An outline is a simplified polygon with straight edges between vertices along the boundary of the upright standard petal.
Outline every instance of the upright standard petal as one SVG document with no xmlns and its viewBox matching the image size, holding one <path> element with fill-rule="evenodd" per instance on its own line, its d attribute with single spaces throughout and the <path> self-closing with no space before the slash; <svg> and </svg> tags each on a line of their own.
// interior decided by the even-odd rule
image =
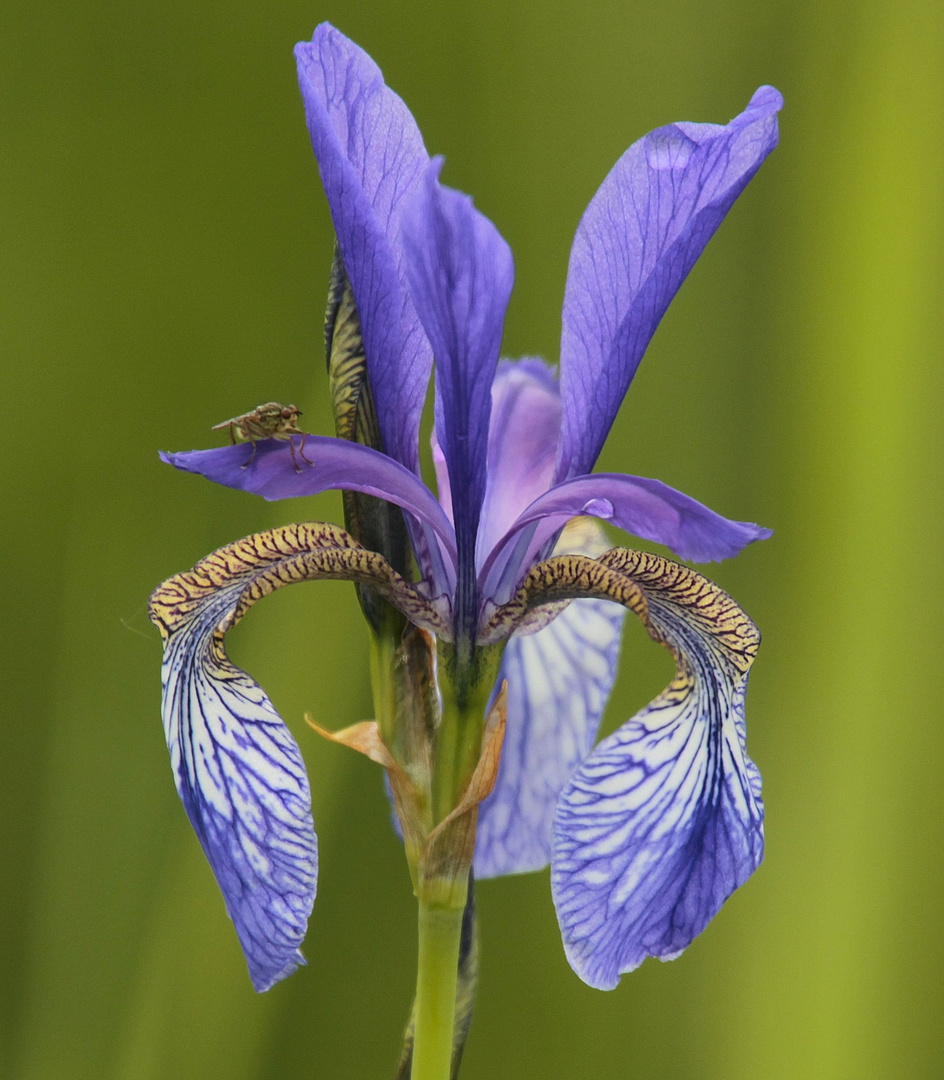
<svg viewBox="0 0 944 1080">
<path fill-rule="evenodd" d="M 559 793 L 593 745 L 616 674 L 625 608 L 604 599 L 577 599 L 538 633 L 512 636 L 506 647 L 496 685 L 507 681 L 506 732 L 495 790 L 480 806 L 474 869 L 479 878 L 538 870 L 547 865 L 551 856 L 553 819 Z M 562 535 L 556 550 L 598 556 L 609 546 L 599 526 L 589 518 L 571 523 Z"/>
<path fill-rule="evenodd" d="M 493 381 L 488 447 L 488 467 L 487 482 L 477 541 L 477 564 L 481 564 L 492 548 L 524 509 L 551 486 L 560 433 L 561 409 L 558 381 L 550 368 L 539 359 L 528 358 L 515 361 L 502 360 Z"/>
<path fill-rule="evenodd" d="M 150 616 L 164 636 L 162 716 L 178 793 L 216 877 L 246 957 L 254 987 L 263 992 L 304 962 L 299 949 L 316 894 L 317 851 L 306 772 L 297 744 L 261 687 L 228 660 L 223 637 L 256 601 L 284 585 L 319 578 L 347 579 L 369 584 L 416 623 L 441 634 L 446 628 L 432 607 L 376 554 L 365 550 L 341 529 L 324 523 L 291 526 L 252 536 L 213 553 L 189 571 L 163 583 L 151 597 Z"/>
<path fill-rule="evenodd" d="M 510 250 L 492 223 L 475 209 L 469 196 L 441 186 L 437 179 L 443 160 L 435 159 L 427 170 L 425 179 L 403 211 L 403 236 L 411 294 L 432 347 L 436 365 L 437 396 L 436 431 L 448 467 L 458 556 L 458 574 L 455 605 L 458 632 L 472 631 L 477 613 L 477 588 L 474 562 L 476 537 L 486 484 L 491 388 L 498 361 L 505 313 L 513 284 L 513 263 Z"/>
<path fill-rule="evenodd" d="M 588 755 L 560 796 L 554 826 L 552 888 L 568 960 L 589 985 L 606 990 L 616 986 L 620 975 L 637 967 L 647 956 L 673 959 L 702 931 L 727 898 L 758 866 L 763 856 L 763 814 L 759 773 L 745 752 L 744 699 L 747 676 L 760 639 L 755 626 L 727 595 L 692 570 L 643 553 L 616 549 L 599 560 L 634 582 L 646 599 L 648 632 L 674 653 L 679 668 L 675 680 L 660 697 Z"/>
<path fill-rule="evenodd" d="M 617 411 L 646 348 L 667 307 L 722 219 L 777 142 L 777 113 L 782 106 L 782 96 L 770 86 L 757 90 L 746 110 L 726 125 L 679 123 L 657 129 L 627 149 L 593 198 L 579 225 L 571 254 L 563 310 L 561 365 L 563 416 L 561 452 L 556 473 L 558 480 L 589 472 L 598 456 Z"/>
<path fill-rule="evenodd" d="M 370 381 L 386 452 L 418 474 L 418 433 L 431 364 L 431 354 L 403 278 L 400 217 L 404 201 L 420 179 L 428 158 L 416 123 L 402 100 L 385 85 L 379 68 L 366 53 L 328 24 L 318 26 L 311 42 L 298 43 L 295 50 L 299 80 L 308 126 L 341 251 L 361 320 Z"/>
</svg>

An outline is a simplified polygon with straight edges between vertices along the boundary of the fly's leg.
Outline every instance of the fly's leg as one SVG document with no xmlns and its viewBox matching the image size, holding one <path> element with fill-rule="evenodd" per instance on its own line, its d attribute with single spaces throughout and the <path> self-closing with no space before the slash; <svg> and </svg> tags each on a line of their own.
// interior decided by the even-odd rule
<svg viewBox="0 0 944 1080">
<path fill-rule="evenodd" d="M 237 442 L 235 434 L 235 426 L 232 422 L 229 425 L 229 431 L 231 439 L 231 444 L 235 446 Z"/>
<path fill-rule="evenodd" d="M 249 460 L 242 465 L 241 468 L 244 469 L 248 468 L 253 462 L 255 458 L 257 451 L 257 441 L 254 439 L 252 439 L 252 452 Z"/>
<path fill-rule="evenodd" d="M 305 433 L 301 433 L 301 443 L 299 449 L 299 454 L 304 461 L 310 466 L 314 466 L 314 462 L 313 462 L 304 455 L 304 451 L 306 435 Z"/>
<path fill-rule="evenodd" d="M 293 440 L 289 437 L 289 442 L 291 454 L 294 466 L 296 473 L 300 473 L 302 471 L 297 461 L 296 456 Z"/>
</svg>

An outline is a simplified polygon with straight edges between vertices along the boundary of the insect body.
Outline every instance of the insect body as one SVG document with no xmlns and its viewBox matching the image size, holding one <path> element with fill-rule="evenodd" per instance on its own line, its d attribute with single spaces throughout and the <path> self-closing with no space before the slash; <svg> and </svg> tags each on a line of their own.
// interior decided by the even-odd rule
<svg viewBox="0 0 944 1080">
<path fill-rule="evenodd" d="M 300 472 L 292 435 L 301 435 L 301 442 L 298 452 L 302 459 L 310 466 L 314 463 L 304 456 L 305 433 L 298 431 L 297 419 L 301 414 L 297 407 L 293 405 L 286 406 L 276 402 L 270 402 L 214 426 L 211 430 L 220 430 L 228 427 L 232 443 L 236 444 L 238 436 L 243 440 L 252 442 L 253 448 L 250 459 L 241 466 L 245 469 L 252 463 L 256 455 L 258 440 L 270 438 L 280 438 L 288 441 L 296 471 Z"/>
</svg>

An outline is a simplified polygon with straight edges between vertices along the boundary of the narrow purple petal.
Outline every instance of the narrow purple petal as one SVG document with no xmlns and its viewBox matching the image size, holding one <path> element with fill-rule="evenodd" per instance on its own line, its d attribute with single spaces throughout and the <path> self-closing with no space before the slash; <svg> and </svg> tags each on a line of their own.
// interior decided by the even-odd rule
<svg viewBox="0 0 944 1080">
<path fill-rule="evenodd" d="M 554 813 L 559 793 L 592 747 L 616 674 L 625 608 L 608 600 L 575 600 L 545 628 L 531 635 L 515 635 L 507 643 L 497 683 L 507 680 L 507 721 L 498 776 L 493 792 L 480 806 L 474 866 L 477 878 L 539 870 L 550 862 Z M 581 526 L 582 542 L 573 544 L 569 529 L 556 550 L 595 555 L 607 547 L 599 527 L 586 521 Z"/>
<path fill-rule="evenodd" d="M 598 456 L 614 418 L 646 348 L 667 307 L 721 221 L 778 140 L 776 114 L 782 106 L 781 94 L 769 86 L 757 90 L 746 110 L 726 125 L 677 123 L 653 131 L 625 151 L 591 201 L 579 225 L 571 254 L 563 311 L 561 374 L 563 409 L 562 444 L 556 474 L 559 479 L 589 472 Z"/>
<path fill-rule="evenodd" d="M 549 367 L 536 358 L 516 361 L 501 361 L 492 388 L 491 420 L 489 429 L 487 482 L 477 541 L 477 561 L 481 562 L 527 506 L 551 486 L 560 433 L 561 411 L 560 395 L 557 380 Z"/>
<path fill-rule="evenodd" d="M 759 772 L 747 756 L 744 741 L 744 697 L 749 666 L 759 639 L 754 627 L 730 599 L 704 579 L 693 588 L 684 568 L 675 566 L 675 583 L 639 579 L 648 602 L 649 628 L 675 651 L 680 665 L 676 679 L 659 698 L 601 744 L 585 760 L 561 794 L 554 823 L 552 887 L 567 956 L 574 969 L 591 987 L 614 989 L 621 974 L 637 967 L 647 956 L 673 959 L 702 931 L 730 894 L 754 872 L 763 857 L 763 815 Z"/>
<path fill-rule="evenodd" d="M 663 544 L 681 558 L 697 562 L 718 561 L 734 556 L 750 543 L 771 536 L 771 531 L 755 524 L 726 519 L 690 497 L 656 480 L 621 474 L 600 473 L 577 477 L 557 485 L 532 503 L 508 531 L 493 551 L 482 572 L 482 593 L 502 603 L 522 572 L 531 564 L 549 538 L 573 516 L 587 515 L 599 518 L 645 540 Z M 527 546 L 514 543 L 519 534 L 529 536 Z"/>
<path fill-rule="evenodd" d="M 299 81 L 310 134 L 343 258 L 360 317 L 371 385 L 386 452 L 418 474 L 418 432 L 431 366 L 431 354 L 403 278 L 400 220 L 404 200 L 419 181 L 429 159 L 416 123 L 402 100 L 385 85 L 379 68 L 366 53 L 328 24 L 318 26 L 310 43 L 299 43 L 295 50 Z"/>
<path fill-rule="evenodd" d="M 436 366 L 437 400 L 436 432 L 448 467 L 459 563 L 456 597 L 456 620 L 460 631 L 474 620 L 477 603 L 474 559 L 476 534 L 486 485 L 489 420 L 491 409 L 491 387 L 498 361 L 504 318 L 513 283 L 513 263 L 510 249 L 491 222 L 475 210 L 471 198 L 439 184 L 438 176 L 443 161 L 435 159 L 426 171 L 425 180 L 406 205 L 402 218 L 404 246 L 411 294 L 433 349 Z"/>
<path fill-rule="evenodd" d="M 431 578 L 435 592 L 451 591 L 451 583 L 454 578 L 455 540 L 452 527 L 434 496 L 413 473 L 392 459 L 368 447 L 335 438 L 305 434 L 303 446 L 300 438 L 293 439 L 295 454 L 301 471 L 297 471 L 288 442 L 276 439 L 261 440 L 255 444 L 255 458 L 251 444 L 175 453 L 161 452 L 162 459 L 180 470 L 199 474 L 219 484 L 259 495 L 270 501 L 316 494 L 326 490 L 343 489 L 371 494 L 396 504 L 412 514 L 426 534 L 430 552 L 443 555 L 442 565 L 424 569 L 424 577 Z"/>
<path fill-rule="evenodd" d="M 217 880 L 238 935 L 256 991 L 266 990 L 305 962 L 300 949 L 316 893 L 317 851 L 307 777 L 297 743 L 261 688 L 248 675 L 233 666 L 217 648 L 213 633 L 239 600 L 238 594 L 222 593 L 199 611 L 167 641 L 162 669 L 164 726 L 177 790 Z"/>
</svg>

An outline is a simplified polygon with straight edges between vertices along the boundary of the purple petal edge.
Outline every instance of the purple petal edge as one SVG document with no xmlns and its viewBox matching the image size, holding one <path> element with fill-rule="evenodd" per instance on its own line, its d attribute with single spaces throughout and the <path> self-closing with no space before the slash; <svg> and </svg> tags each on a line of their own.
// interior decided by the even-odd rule
<svg viewBox="0 0 944 1080">
<path fill-rule="evenodd" d="M 477 564 L 482 564 L 492 548 L 525 509 L 551 486 L 559 439 L 561 411 L 559 390 L 556 375 L 542 360 L 525 358 L 515 361 L 501 360 L 492 387 L 492 403 L 489 433 L 487 482 L 476 544 Z"/>
</svg>

